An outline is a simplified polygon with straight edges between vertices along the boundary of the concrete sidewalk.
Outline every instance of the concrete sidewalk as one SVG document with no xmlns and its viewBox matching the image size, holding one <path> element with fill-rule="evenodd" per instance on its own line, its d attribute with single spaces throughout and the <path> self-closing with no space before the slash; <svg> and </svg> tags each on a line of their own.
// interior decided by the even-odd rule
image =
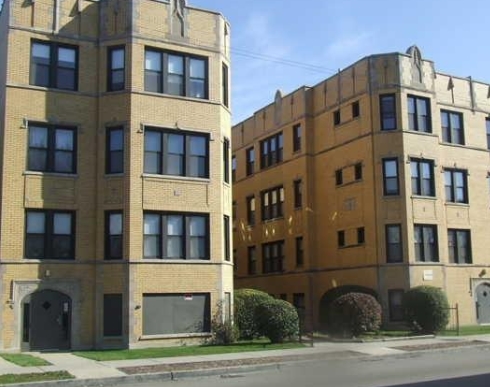
<svg viewBox="0 0 490 387">
<path fill-rule="evenodd" d="M 283 363 L 321 359 L 338 359 L 343 357 L 396 355 L 420 350 L 449 349 L 463 346 L 490 345 L 490 334 L 460 337 L 410 338 L 385 341 L 359 342 L 315 342 L 313 347 L 279 350 L 271 350 L 213 355 L 109 361 L 96 361 L 87 359 L 68 353 L 47 353 L 31 352 L 32 355 L 45 359 L 53 365 L 37 367 L 19 367 L 0 358 L 0 374 L 16 374 L 39 373 L 53 371 L 66 371 L 73 375 L 75 379 L 62 381 L 19 384 L 12 386 L 77 386 L 135 384 L 140 381 L 167 380 L 184 377 L 235 373 L 259 370 L 278 366 Z"/>
</svg>

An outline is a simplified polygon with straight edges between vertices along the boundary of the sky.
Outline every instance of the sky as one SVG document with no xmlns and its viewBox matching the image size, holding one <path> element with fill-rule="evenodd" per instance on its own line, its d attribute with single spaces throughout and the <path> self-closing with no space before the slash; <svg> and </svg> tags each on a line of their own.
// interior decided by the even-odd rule
<svg viewBox="0 0 490 387">
<path fill-rule="evenodd" d="M 222 13 L 231 24 L 232 80 L 232 98 L 233 124 L 239 123 L 264 106 L 272 102 L 278 89 L 287 94 L 304 85 L 311 86 L 331 76 L 337 71 L 368 55 L 391 52 L 405 52 L 408 47 L 415 44 L 420 48 L 423 58 L 434 60 L 437 71 L 463 77 L 471 76 L 476 80 L 490 83 L 490 52 L 489 48 L 490 28 L 490 1 L 486 0 L 187 0 L 189 5 Z"/>
</svg>

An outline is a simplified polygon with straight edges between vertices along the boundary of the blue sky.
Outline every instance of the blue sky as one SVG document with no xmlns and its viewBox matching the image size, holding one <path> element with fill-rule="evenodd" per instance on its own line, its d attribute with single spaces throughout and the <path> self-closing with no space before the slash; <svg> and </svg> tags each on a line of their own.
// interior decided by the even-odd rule
<svg viewBox="0 0 490 387">
<path fill-rule="evenodd" d="M 371 54 L 387 52 L 404 52 L 412 44 L 418 45 L 422 52 L 423 57 L 434 61 L 437 71 L 464 77 L 471 75 L 474 79 L 490 83 L 490 52 L 489 48 L 490 26 L 488 19 L 490 12 L 490 1 L 486 0 L 227 0 L 188 0 L 189 5 L 221 12 L 230 21 L 232 37 L 232 98 L 233 122 L 238 123 L 265 105 L 272 102 L 277 88 L 288 93 L 303 85 L 313 85 L 363 57 Z"/>
</svg>

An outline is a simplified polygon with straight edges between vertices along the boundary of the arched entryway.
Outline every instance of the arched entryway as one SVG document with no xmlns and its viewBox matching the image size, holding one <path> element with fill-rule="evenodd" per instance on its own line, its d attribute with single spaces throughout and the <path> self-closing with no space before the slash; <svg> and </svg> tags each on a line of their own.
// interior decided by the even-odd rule
<svg viewBox="0 0 490 387">
<path fill-rule="evenodd" d="M 476 288 L 475 292 L 476 302 L 477 322 L 480 324 L 490 324 L 490 283 L 480 283 Z"/>
<path fill-rule="evenodd" d="M 27 349 L 32 350 L 63 350 L 70 349 L 71 345 L 70 341 L 71 329 L 71 298 L 60 292 L 52 290 L 40 290 L 25 297 L 22 304 L 22 346 Z"/>
</svg>

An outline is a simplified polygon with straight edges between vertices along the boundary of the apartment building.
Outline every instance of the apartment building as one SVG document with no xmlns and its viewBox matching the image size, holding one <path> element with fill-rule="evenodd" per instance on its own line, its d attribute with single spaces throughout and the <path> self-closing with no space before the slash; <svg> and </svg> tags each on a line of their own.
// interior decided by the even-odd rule
<svg viewBox="0 0 490 387">
<path fill-rule="evenodd" d="M 234 267 L 231 260 L 231 171 L 229 83 L 229 24 L 220 14 L 192 7 L 182 0 L 5 0 L 0 17 L 0 171 L 0 285 L 2 305 L 0 312 L 0 350 L 29 350 L 137 347 L 198 341 L 210 334 L 212 317 L 231 318 Z"/>
<path fill-rule="evenodd" d="M 233 222 L 234 254 L 236 258 L 235 286 L 257 288 L 294 303 L 304 313 L 307 327 L 319 328 L 324 322 L 326 308 L 333 295 L 343 287 L 353 287 L 376 295 L 382 304 L 385 323 L 401 322 L 401 298 L 406 289 L 419 285 L 430 285 L 442 288 L 447 293 L 451 306 L 458 305 L 460 324 L 490 324 L 490 259 L 487 248 L 490 218 L 490 85 L 467 78 L 437 72 L 433 62 L 424 58 L 417 47 L 411 46 L 406 53 L 390 53 L 366 57 L 312 87 L 302 87 L 285 96 L 278 91 L 273 102 L 232 128 L 233 148 Z"/>
</svg>

